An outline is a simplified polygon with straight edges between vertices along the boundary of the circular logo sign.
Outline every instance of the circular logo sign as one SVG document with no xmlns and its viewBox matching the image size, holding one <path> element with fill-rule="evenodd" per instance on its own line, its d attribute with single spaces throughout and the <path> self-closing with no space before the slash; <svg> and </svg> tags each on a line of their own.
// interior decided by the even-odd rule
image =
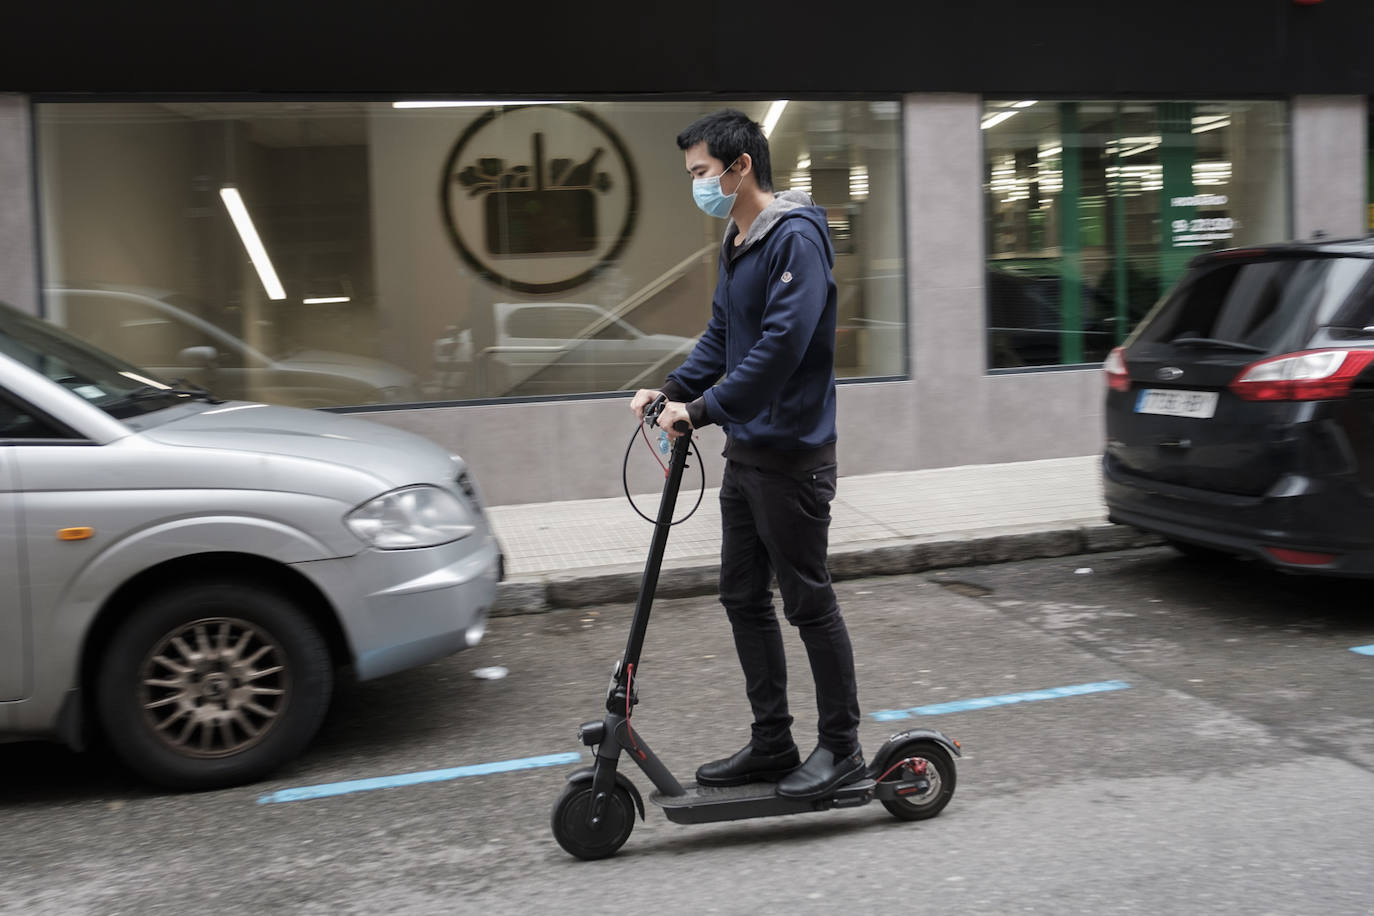
<svg viewBox="0 0 1374 916">
<path fill-rule="evenodd" d="M 584 108 L 560 105 L 495 108 L 480 117 L 462 133 L 448 157 L 442 176 L 441 199 L 446 228 L 465 262 L 490 281 L 525 293 L 552 293 L 585 284 L 619 255 L 632 233 L 638 205 L 637 177 L 622 141 L 605 123 Z"/>
</svg>

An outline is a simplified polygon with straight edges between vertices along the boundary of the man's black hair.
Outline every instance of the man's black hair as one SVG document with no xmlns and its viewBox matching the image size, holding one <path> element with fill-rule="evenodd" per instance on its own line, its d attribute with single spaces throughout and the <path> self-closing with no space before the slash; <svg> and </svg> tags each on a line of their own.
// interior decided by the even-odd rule
<svg viewBox="0 0 1374 916">
<path fill-rule="evenodd" d="M 773 191 L 768 141 L 760 125 L 740 111 L 727 108 L 702 117 L 690 125 L 677 136 L 676 141 L 680 149 L 686 150 L 704 140 L 710 156 L 721 161 L 727 168 L 745 152 L 750 155 L 758 186 L 763 191 Z"/>
</svg>

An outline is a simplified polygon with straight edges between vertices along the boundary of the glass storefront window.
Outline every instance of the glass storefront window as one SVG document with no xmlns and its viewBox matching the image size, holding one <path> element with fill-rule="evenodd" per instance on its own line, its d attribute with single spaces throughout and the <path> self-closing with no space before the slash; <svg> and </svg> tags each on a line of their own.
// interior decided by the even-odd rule
<svg viewBox="0 0 1374 916">
<path fill-rule="evenodd" d="M 681 361 L 708 320 L 722 223 L 697 211 L 675 135 L 694 119 L 720 106 L 712 102 L 413 103 L 167 102 L 41 103 L 37 108 L 47 317 L 113 353 L 170 377 L 201 383 L 222 396 L 308 406 L 347 406 L 575 395 L 656 385 Z M 899 103 L 895 100 L 734 103 L 760 122 L 776 111 L 770 141 L 774 187 L 807 189 L 828 212 L 839 295 L 837 375 L 852 379 L 905 374 Z"/>
<path fill-rule="evenodd" d="M 1099 363 L 1180 275 L 1190 257 L 1207 250 L 1285 240 L 1289 234 L 1286 104 L 1266 101 L 1203 102 L 1005 100 L 986 102 L 982 121 L 985 155 L 988 350 L 990 369 Z"/>
</svg>

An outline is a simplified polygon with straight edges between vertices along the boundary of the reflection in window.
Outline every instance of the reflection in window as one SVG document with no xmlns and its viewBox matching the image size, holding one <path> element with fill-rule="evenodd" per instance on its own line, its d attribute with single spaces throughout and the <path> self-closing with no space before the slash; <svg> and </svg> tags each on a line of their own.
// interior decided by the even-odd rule
<svg viewBox="0 0 1374 916">
<path fill-rule="evenodd" d="M 1288 236 L 1285 147 L 1286 107 L 1278 102 L 1062 102 L 1019 100 L 987 102 L 983 118 L 988 256 L 986 270 L 989 363 L 992 369 L 1099 362 L 1182 274 L 1189 259 L 1201 251 L 1281 240 Z"/>
<path fill-rule="evenodd" d="M 97 345 L 168 378 L 184 378 L 224 396 L 305 406 L 338 406 L 577 394 L 654 386 L 679 364 L 708 320 L 723 224 L 696 211 L 675 135 L 716 102 L 585 102 L 544 106 L 494 102 L 431 108 L 375 103 L 167 102 L 159 103 L 49 103 L 37 107 L 45 225 L 46 315 Z M 900 219 L 900 104 L 894 100 L 788 102 L 736 102 L 759 122 L 776 109 L 770 140 L 775 189 L 805 188 L 826 208 L 837 253 L 837 376 L 888 377 L 905 374 L 905 311 Z"/>
<path fill-rule="evenodd" d="M 62 438 L 62 434 L 55 428 L 31 412 L 12 403 L 8 399 L 0 398 L 0 439 L 47 439 Z"/>
</svg>

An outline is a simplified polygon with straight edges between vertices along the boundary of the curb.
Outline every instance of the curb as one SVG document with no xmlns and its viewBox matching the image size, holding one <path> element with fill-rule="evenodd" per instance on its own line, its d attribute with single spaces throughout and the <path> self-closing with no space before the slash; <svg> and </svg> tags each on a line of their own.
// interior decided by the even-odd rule
<svg viewBox="0 0 1374 916">
<path fill-rule="evenodd" d="M 865 542 L 833 550 L 828 557 L 831 576 L 836 581 L 872 576 L 910 574 L 932 569 L 981 565 L 1146 547 L 1165 543 L 1161 537 L 1124 525 L 1112 523 L 932 540 L 898 540 Z M 510 616 L 544 613 L 555 610 L 636 601 L 641 582 L 643 567 L 616 566 L 590 572 L 521 577 L 500 583 L 491 616 Z M 692 597 L 717 593 L 717 562 L 700 559 L 663 565 L 655 594 L 659 598 Z"/>
</svg>

